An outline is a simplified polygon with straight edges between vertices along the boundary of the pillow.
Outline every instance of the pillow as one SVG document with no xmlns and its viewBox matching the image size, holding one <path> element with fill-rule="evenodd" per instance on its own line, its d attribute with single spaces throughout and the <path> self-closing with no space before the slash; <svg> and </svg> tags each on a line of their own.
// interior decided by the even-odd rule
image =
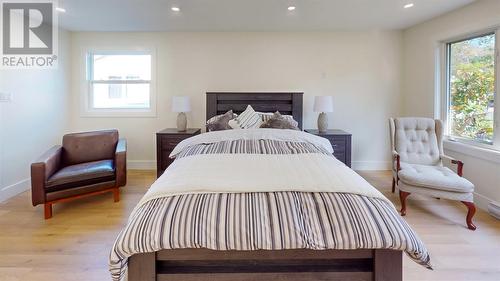
<svg viewBox="0 0 500 281">
<path fill-rule="evenodd" d="M 250 105 L 248 105 L 244 112 L 243 112 L 237 117 L 230 121 L 229 120 L 229 125 L 234 129 L 240 129 L 259 128 L 262 123 L 261 117 L 258 115 Z"/>
<path fill-rule="evenodd" d="M 262 121 L 265 122 L 272 118 L 273 117 L 275 113 L 271 113 L 257 112 L 261 117 Z M 294 120 L 292 115 L 281 115 L 281 114 L 279 115 L 283 117 L 287 120 L 294 126 L 298 128 L 298 123 L 295 119 Z M 276 112 L 279 113 L 279 111 Z"/>
<path fill-rule="evenodd" d="M 233 129 L 229 126 L 228 122 L 232 119 L 236 117 L 237 115 L 232 112 L 232 110 L 230 110 L 224 114 L 215 116 L 211 118 L 208 120 L 206 125 L 207 131 L 215 131 Z"/>
<path fill-rule="evenodd" d="M 232 110 L 230 110 L 224 114 L 217 115 L 213 117 L 206 121 L 206 125 L 210 124 L 211 123 L 215 122 L 220 118 L 226 114 L 228 114 L 228 112 L 231 112 L 232 114 L 232 118 L 230 119 L 233 119 L 237 117 L 238 116 L 237 114 L 232 112 Z"/>
<path fill-rule="evenodd" d="M 261 125 L 260 128 L 267 128 L 284 129 L 288 129 L 299 130 L 299 129 L 296 125 L 292 124 L 289 119 L 286 118 L 277 111 L 273 114 L 271 118 L 270 118 Z"/>
</svg>

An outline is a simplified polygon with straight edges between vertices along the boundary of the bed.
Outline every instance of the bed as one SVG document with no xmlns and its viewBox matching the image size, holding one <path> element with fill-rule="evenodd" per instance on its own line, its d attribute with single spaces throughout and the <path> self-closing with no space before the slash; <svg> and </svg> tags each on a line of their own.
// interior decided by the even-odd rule
<svg viewBox="0 0 500 281">
<path fill-rule="evenodd" d="M 151 280 L 179 281 L 212 280 L 250 281 L 263 280 L 402 280 L 402 255 L 405 251 L 414 261 L 431 269 L 429 254 L 423 244 L 386 198 L 354 172 L 332 156 L 331 146 L 327 140 L 300 131 L 268 129 L 232 130 L 202 134 L 183 141 L 171 153 L 177 159 L 152 186 L 132 213 L 126 226 L 118 236 L 110 255 L 110 270 L 114 280 L 122 280 L 128 275 L 128 281 Z M 239 114 L 249 104 L 258 112 L 279 112 L 292 115 L 302 129 L 302 93 L 207 93 L 207 119 L 231 109 Z"/>
</svg>

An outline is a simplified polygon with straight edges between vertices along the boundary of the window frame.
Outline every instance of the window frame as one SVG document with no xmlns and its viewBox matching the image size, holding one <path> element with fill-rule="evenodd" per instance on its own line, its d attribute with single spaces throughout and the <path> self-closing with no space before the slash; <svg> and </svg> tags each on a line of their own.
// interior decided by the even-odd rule
<svg viewBox="0 0 500 281">
<path fill-rule="evenodd" d="M 442 93 L 441 104 L 441 118 L 444 124 L 444 130 L 445 138 L 450 141 L 458 142 L 477 147 L 493 150 L 500 151 L 500 102 L 498 94 L 498 90 L 500 75 L 499 57 L 500 39 L 500 27 L 494 27 L 496 28 L 485 29 L 478 32 L 469 33 L 465 35 L 442 41 L 442 52 L 441 68 L 442 74 L 441 78 L 443 82 L 441 89 Z M 493 141 L 491 144 L 480 140 L 471 139 L 463 137 L 451 135 L 451 121 L 450 106 L 451 108 L 450 70 L 451 44 L 493 34 L 495 35 L 494 60 L 495 67 L 494 74 L 495 78 L 494 89 L 494 124 Z"/>
<path fill-rule="evenodd" d="M 82 56 L 83 60 L 82 67 L 83 76 L 81 112 L 82 117 L 156 117 L 157 111 L 157 106 L 156 102 L 157 98 L 156 93 L 156 51 L 152 48 L 137 48 L 123 49 L 107 48 L 91 49 L 89 48 L 84 50 Z M 112 81 L 114 80 L 91 80 L 93 76 L 93 55 L 137 55 L 140 54 L 151 55 L 151 75 L 150 80 Z M 145 84 L 149 83 L 150 87 L 149 100 L 149 108 L 97 108 L 93 107 L 93 90 L 92 86 L 95 84 Z"/>
</svg>

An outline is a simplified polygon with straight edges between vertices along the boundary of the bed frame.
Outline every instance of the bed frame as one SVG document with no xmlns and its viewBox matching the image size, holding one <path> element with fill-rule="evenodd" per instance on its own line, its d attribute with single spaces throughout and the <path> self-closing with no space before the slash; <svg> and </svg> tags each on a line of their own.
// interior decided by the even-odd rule
<svg viewBox="0 0 500 281">
<path fill-rule="evenodd" d="M 402 251 L 382 249 L 332 250 L 311 250 L 307 249 L 285 250 L 227 251 L 219 251 L 204 249 L 174 249 L 149 253 L 135 254 L 129 258 L 128 267 L 128 281 L 265 281 L 269 280 L 282 281 L 316 280 L 320 281 L 351 280 L 402 281 Z M 302 122 L 303 104 L 302 93 L 292 93 L 208 92 L 206 98 L 207 120 L 218 114 L 222 114 L 231 109 L 237 113 L 242 112 L 249 103 L 256 111 L 267 112 L 279 111 L 283 114 L 292 115 L 302 129 Z"/>
<path fill-rule="evenodd" d="M 247 105 L 251 105 L 257 112 L 274 112 L 279 111 L 281 114 L 292 115 L 295 120 L 299 123 L 299 128 L 302 129 L 303 105 L 303 93 L 299 92 L 206 92 L 206 120 L 219 114 L 223 114 L 229 110 L 233 110 L 233 112 L 238 114 L 242 112 L 246 109 Z"/>
<path fill-rule="evenodd" d="M 137 254 L 130 257 L 128 265 L 128 281 L 266 281 L 270 280 L 283 281 L 321 281 L 348 281 L 352 280 L 367 281 L 402 281 L 402 251 L 386 250 L 308 250 L 304 249 L 273 251 L 260 250 L 256 251 L 218 251 L 203 249 L 180 249 L 178 250 L 164 250 L 153 253 Z"/>
</svg>

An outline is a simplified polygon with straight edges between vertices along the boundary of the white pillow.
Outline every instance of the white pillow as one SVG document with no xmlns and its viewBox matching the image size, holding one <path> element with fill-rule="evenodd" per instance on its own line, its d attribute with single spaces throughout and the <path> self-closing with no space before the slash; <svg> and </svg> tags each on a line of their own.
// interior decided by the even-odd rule
<svg viewBox="0 0 500 281">
<path fill-rule="evenodd" d="M 261 118 L 263 123 L 267 121 L 273 117 L 274 113 L 261 112 L 257 112 L 257 113 Z M 292 115 L 280 115 L 283 117 L 293 125 L 293 126 L 298 127 L 298 123 L 295 119 L 294 120 Z"/>
<path fill-rule="evenodd" d="M 253 108 L 249 105 L 248 105 L 244 112 L 240 114 L 235 118 L 229 121 L 229 126 L 230 126 L 234 129 L 242 129 L 259 128 L 262 123 L 262 120 L 259 114 L 256 113 Z"/>
</svg>

